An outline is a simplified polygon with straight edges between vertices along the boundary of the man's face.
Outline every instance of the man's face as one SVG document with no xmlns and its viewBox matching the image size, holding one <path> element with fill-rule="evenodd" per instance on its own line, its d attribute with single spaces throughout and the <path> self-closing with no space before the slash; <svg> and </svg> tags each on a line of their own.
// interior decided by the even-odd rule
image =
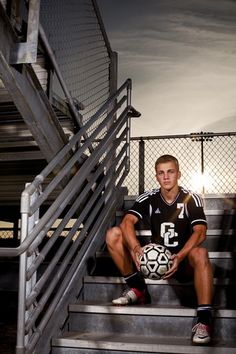
<svg viewBox="0 0 236 354">
<path fill-rule="evenodd" d="M 168 191 L 172 189 L 176 186 L 178 185 L 178 178 L 179 180 L 181 174 L 180 173 L 177 168 L 174 162 L 168 162 L 164 163 L 161 163 L 157 165 L 156 173 L 156 177 L 159 184 L 160 184 L 161 188 Z"/>
</svg>

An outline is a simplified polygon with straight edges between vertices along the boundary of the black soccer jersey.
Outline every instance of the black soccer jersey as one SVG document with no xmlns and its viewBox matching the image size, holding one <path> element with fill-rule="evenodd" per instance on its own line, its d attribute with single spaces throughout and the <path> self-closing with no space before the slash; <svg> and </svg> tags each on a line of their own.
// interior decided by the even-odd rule
<svg viewBox="0 0 236 354">
<path fill-rule="evenodd" d="M 150 224 L 152 235 L 152 242 L 163 244 L 173 253 L 177 253 L 184 245 L 192 233 L 193 226 L 199 224 L 207 225 L 206 219 L 203 208 L 203 202 L 200 196 L 181 187 L 179 187 L 179 192 L 175 199 L 172 203 L 168 203 L 163 197 L 159 189 L 155 189 L 142 194 L 136 200 L 132 208 L 128 210 L 128 213 L 134 215 L 140 219 L 145 219 L 147 218 Z"/>
</svg>

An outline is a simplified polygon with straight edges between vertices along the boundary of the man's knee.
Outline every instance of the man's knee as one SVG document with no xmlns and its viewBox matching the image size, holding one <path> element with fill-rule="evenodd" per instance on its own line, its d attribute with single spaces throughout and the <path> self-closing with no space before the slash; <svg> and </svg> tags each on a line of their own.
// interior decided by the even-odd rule
<svg viewBox="0 0 236 354">
<path fill-rule="evenodd" d="M 109 245 L 113 245 L 113 244 L 118 242 L 122 238 L 122 234 L 121 230 L 119 226 L 114 226 L 116 227 L 113 227 L 107 230 L 106 237 L 106 243 Z"/>
<path fill-rule="evenodd" d="M 194 267 L 196 265 L 198 265 L 202 264 L 203 265 L 209 262 L 209 258 L 207 249 L 203 247 L 196 247 L 190 251 L 189 256 L 188 256 L 190 264 Z"/>
</svg>

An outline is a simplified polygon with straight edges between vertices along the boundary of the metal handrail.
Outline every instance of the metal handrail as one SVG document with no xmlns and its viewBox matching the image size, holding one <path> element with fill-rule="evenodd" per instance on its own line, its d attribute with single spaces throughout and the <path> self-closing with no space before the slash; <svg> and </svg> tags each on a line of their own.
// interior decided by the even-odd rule
<svg viewBox="0 0 236 354">
<path fill-rule="evenodd" d="M 42 196 L 40 196 L 35 205 L 29 211 L 29 198 L 39 187 L 43 183 L 45 179 L 56 167 L 59 161 L 63 160 L 67 153 L 72 150 L 73 146 L 79 141 L 85 130 L 89 128 L 98 118 L 102 114 L 107 110 L 111 103 L 117 99 L 117 98 L 125 88 L 129 91 L 131 86 L 131 81 L 129 78 L 119 89 L 100 109 L 87 123 L 61 150 L 49 164 L 45 168 L 40 174 L 36 176 L 33 182 L 23 191 L 21 199 L 21 213 L 24 214 L 32 215 L 39 206 L 48 196 L 57 183 L 61 181 L 66 174 L 68 170 L 82 154 L 91 143 L 100 129 L 107 125 L 107 121 L 111 120 L 113 114 L 124 102 L 126 95 L 116 104 L 114 109 L 108 114 L 106 119 L 103 122 L 83 145 L 72 157 L 56 177 L 52 183 L 52 187 L 49 184 L 48 188 Z M 40 224 L 38 224 L 29 237 L 17 247 L 13 248 L 0 248 L 0 256 L 15 257 L 23 253 L 32 243 L 40 231 Z M 80 175 L 84 178 L 89 164 L 91 160 L 88 159 L 80 170 Z M 123 113 L 122 119 L 127 116 L 131 105 L 128 105 Z M 114 136 L 115 129 L 107 139 L 111 140 Z M 60 201 L 55 204 L 55 209 L 57 208 L 61 201 Z M 116 120 L 115 125 L 119 125 L 119 120 Z M 50 219 L 52 215 L 48 214 L 48 219 Z M 43 220 L 42 224 L 44 224 L 48 220 Z M 53 210 L 52 213 L 56 211 Z"/>
<path fill-rule="evenodd" d="M 104 229 L 108 226 L 117 206 L 120 196 L 118 192 L 129 171 L 129 150 L 131 81 L 129 78 L 120 88 L 99 110 L 87 123 L 59 152 L 45 168 L 23 191 L 21 199 L 21 245 L 14 248 L 0 248 L 0 256 L 14 257 L 20 255 L 19 297 L 18 310 L 17 344 L 16 354 L 32 353 L 40 340 L 51 318 L 55 313 L 55 308 L 62 302 L 71 300 L 63 298 L 63 294 L 68 291 L 74 277 L 81 277 L 81 272 L 84 268 L 83 262 L 88 254 L 94 255 L 95 250 L 104 240 Z M 48 256 L 59 237 L 73 217 L 75 221 L 67 235 L 51 257 L 49 263 L 43 273 L 36 277 L 39 268 Z M 103 117 L 100 125 L 96 127 L 88 139 L 81 141 L 83 134 L 99 117 Z M 78 168 L 78 163 L 92 142 L 95 146 L 93 152 L 87 156 L 83 163 Z M 46 244 L 42 243 L 57 219 L 61 219 L 59 225 L 55 228 L 51 238 L 47 237 Z M 46 209 L 38 219 L 39 210 L 43 210 L 45 205 Z M 82 288 L 82 280 L 75 283 Z M 98 139 L 103 131 L 103 139 Z M 56 191 L 55 198 L 50 195 Z M 63 258 L 63 262 L 59 261 Z"/>
</svg>

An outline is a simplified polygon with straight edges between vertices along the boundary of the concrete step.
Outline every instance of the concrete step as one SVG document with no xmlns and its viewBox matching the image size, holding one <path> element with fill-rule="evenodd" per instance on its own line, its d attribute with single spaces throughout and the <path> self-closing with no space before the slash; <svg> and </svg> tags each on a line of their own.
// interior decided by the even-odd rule
<svg viewBox="0 0 236 354">
<path fill-rule="evenodd" d="M 70 333 L 65 333 L 63 337 L 54 339 L 52 343 L 53 345 L 52 354 L 74 354 L 78 353 L 89 354 L 103 354 L 116 353 L 114 354 L 135 353 L 143 354 L 152 353 L 157 353 L 194 354 L 234 354 L 236 351 L 235 343 L 224 341 L 217 341 L 212 343 L 211 346 L 206 347 L 202 346 L 193 346 L 189 339 L 175 338 L 157 338 L 156 336 L 132 335 L 124 334 L 126 335 L 116 335 L 109 333 L 98 333 L 96 332 L 92 333 L 68 332 Z"/>
<path fill-rule="evenodd" d="M 205 210 L 209 209 L 213 209 L 217 210 L 222 209 L 235 209 L 236 207 L 236 194 L 231 193 L 233 194 L 205 194 L 203 197 Z M 131 208 L 135 200 L 138 196 L 139 195 L 126 195 L 124 199 L 124 210 Z"/>
<path fill-rule="evenodd" d="M 70 315 L 68 325 L 69 331 L 75 332 L 94 333 L 111 333 L 120 335 L 129 334 L 138 336 L 142 335 L 149 336 L 156 336 L 156 338 L 189 338 L 191 334 L 191 329 L 195 323 L 196 310 L 184 307 L 144 305 L 132 306 L 112 306 L 108 304 L 85 303 L 73 304 L 69 306 Z M 236 310 L 222 309 L 217 309 L 214 314 L 214 326 L 213 339 L 228 341 L 236 341 Z"/>
<path fill-rule="evenodd" d="M 229 278 L 233 279 L 236 274 L 236 269 L 235 265 L 236 259 L 236 252 L 231 252 L 225 251 L 227 252 L 209 252 L 209 257 L 212 263 L 214 276 L 217 278 L 223 278 L 221 277 Z M 112 259 L 107 251 L 97 251 L 96 254 L 96 267 L 94 271 L 93 270 L 93 275 L 98 275 L 109 276 L 118 275 L 119 273 Z"/>
<path fill-rule="evenodd" d="M 150 294 L 152 299 L 152 303 L 158 305 L 184 306 L 195 307 L 197 302 L 193 283 L 188 283 L 182 284 L 173 279 L 169 280 L 162 280 L 156 281 L 147 279 L 146 282 Z M 93 301 L 95 293 L 96 295 L 96 301 L 103 302 L 107 302 L 111 304 L 111 300 L 120 296 L 125 287 L 125 280 L 121 277 L 86 276 L 84 279 L 83 299 L 87 301 Z M 227 308 L 236 309 L 236 304 L 235 300 L 236 294 L 236 283 L 235 279 L 214 279 L 214 298 L 213 302 L 214 306 Z"/>
</svg>

